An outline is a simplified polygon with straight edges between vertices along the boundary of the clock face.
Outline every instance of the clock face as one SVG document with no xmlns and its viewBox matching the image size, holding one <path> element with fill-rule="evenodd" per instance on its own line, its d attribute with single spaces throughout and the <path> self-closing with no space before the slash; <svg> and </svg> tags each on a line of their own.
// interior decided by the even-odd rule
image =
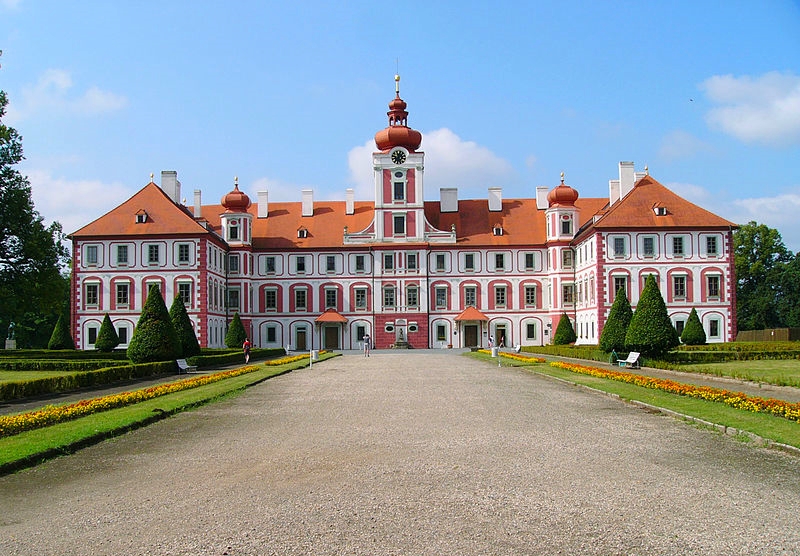
<svg viewBox="0 0 800 556">
<path fill-rule="evenodd" d="M 403 151 L 399 150 L 397 150 L 392 153 L 391 157 L 392 161 L 396 164 L 400 164 L 404 163 L 406 159 L 406 155 Z"/>
</svg>

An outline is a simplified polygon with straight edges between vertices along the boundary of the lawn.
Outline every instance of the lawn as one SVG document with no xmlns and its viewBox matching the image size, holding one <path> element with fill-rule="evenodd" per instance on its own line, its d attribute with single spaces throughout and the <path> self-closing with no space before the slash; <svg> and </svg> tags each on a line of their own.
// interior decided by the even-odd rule
<svg viewBox="0 0 800 556">
<path fill-rule="evenodd" d="M 0 371 L 0 382 L 12 382 L 32 380 L 52 377 L 57 376 L 61 376 L 72 375 L 76 373 L 75 371 L 40 370 L 39 370 L 34 371 Z"/>
<path fill-rule="evenodd" d="M 800 387 L 800 361 L 796 360 L 787 359 L 783 360 L 754 360 L 734 361 L 719 363 L 709 363 L 681 365 L 675 369 L 682 372 L 713 374 L 719 376 L 725 376 L 757 382 L 785 386 Z"/>
</svg>

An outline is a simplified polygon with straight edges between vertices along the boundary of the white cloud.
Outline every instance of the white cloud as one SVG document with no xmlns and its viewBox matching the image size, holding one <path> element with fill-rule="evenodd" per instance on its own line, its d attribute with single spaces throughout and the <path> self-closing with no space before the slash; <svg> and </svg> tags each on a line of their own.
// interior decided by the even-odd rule
<svg viewBox="0 0 800 556">
<path fill-rule="evenodd" d="M 667 134 L 662 140 L 658 154 L 662 159 L 672 160 L 690 157 L 706 152 L 711 152 L 713 149 L 710 145 L 689 133 L 681 130 L 676 130 Z"/>
<path fill-rule="evenodd" d="M 128 101 L 126 97 L 102 90 L 94 85 L 82 93 L 75 94 L 73 90 L 74 84 L 70 73 L 64 70 L 56 69 L 48 69 L 40 77 L 35 85 L 23 87 L 20 96 L 20 101 L 9 105 L 8 116 L 11 121 L 17 122 L 34 115 L 50 117 L 68 115 L 89 116 L 116 111 L 125 107 Z"/>
<path fill-rule="evenodd" d="M 484 194 L 488 186 L 502 186 L 504 181 L 512 179 L 514 172 L 511 164 L 488 149 L 472 141 L 465 141 L 446 127 L 425 133 L 420 149 L 426 153 L 425 176 L 425 189 L 428 197 L 437 196 L 439 187 L 458 187 L 460 197 L 463 191 Z M 353 148 L 348 154 L 348 162 L 350 170 L 350 179 L 356 191 L 356 199 L 370 199 L 374 197 L 374 180 L 372 166 L 372 154 L 376 148 L 374 142 L 370 140 L 363 145 Z"/>
<path fill-rule="evenodd" d="M 701 84 L 710 100 L 720 105 L 709 112 L 706 117 L 709 124 L 745 142 L 758 142 L 776 145 L 800 144 L 800 77 L 790 73 L 770 72 L 757 77 L 746 76 L 736 77 L 730 75 L 712 76 Z"/>
<path fill-rule="evenodd" d="M 693 184 L 675 182 L 671 182 L 665 185 L 672 191 L 687 200 L 709 210 L 708 206 L 709 202 L 715 197 L 707 189 Z"/>
<path fill-rule="evenodd" d="M 15 9 L 20 6 L 21 0 L 0 0 L 0 5 L 4 8 L 11 9 Z"/>
</svg>

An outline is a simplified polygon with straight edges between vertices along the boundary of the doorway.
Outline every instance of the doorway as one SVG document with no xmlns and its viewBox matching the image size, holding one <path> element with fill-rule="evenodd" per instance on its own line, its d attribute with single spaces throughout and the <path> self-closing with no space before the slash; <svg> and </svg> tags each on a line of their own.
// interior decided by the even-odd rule
<svg viewBox="0 0 800 556">
<path fill-rule="evenodd" d="M 328 326 L 324 328 L 324 349 L 339 349 L 339 333 L 338 327 L 334 326 Z"/>
<path fill-rule="evenodd" d="M 500 347 L 506 347 L 507 345 L 506 325 L 502 324 L 495 327 L 495 346 Z"/>
<path fill-rule="evenodd" d="M 307 350 L 307 331 L 306 327 L 297 327 L 295 330 L 295 351 L 303 351 Z"/>
<path fill-rule="evenodd" d="M 464 327 L 464 346 L 469 348 L 474 347 L 478 347 L 478 325 L 474 324 L 465 324 Z"/>
</svg>

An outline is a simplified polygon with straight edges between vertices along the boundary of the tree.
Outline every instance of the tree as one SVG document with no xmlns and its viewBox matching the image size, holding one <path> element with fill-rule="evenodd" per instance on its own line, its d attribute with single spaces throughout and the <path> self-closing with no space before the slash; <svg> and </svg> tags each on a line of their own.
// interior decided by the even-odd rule
<svg viewBox="0 0 800 556">
<path fill-rule="evenodd" d="M 189 357 L 200 354 L 200 347 L 195 332 L 195 328 L 187 312 L 185 305 L 182 300 L 181 296 L 176 296 L 170 308 L 169 314 L 182 348 L 182 357 Z"/>
<path fill-rule="evenodd" d="M 40 214 L 35 210 L 31 195 L 31 186 L 27 178 L 14 168 L 24 159 L 21 138 L 15 129 L 1 124 L 8 102 L 6 93 L 0 90 L 0 319 L 0 329 L 5 330 L 11 322 L 15 323 L 17 343 L 21 347 L 44 347 L 61 312 L 62 302 L 66 295 L 69 281 L 60 273 L 68 259 L 68 253 L 62 243 L 63 236 L 60 224 L 55 222 L 46 227 Z"/>
<path fill-rule="evenodd" d="M 734 251 L 737 286 L 737 325 L 740 330 L 751 330 L 778 327 L 784 324 L 781 320 L 779 312 L 779 301 L 781 297 L 781 277 L 787 265 L 791 260 L 791 252 L 786 248 L 778 231 L 752 221 L 740 227 L 734 234 Z"/>
<path fill-rule="evenodd" d="M 230 348 L 236 348 L 241 347 L 245 340 L 248 336 L 242 323 L 238 312 L 236 312 L 233 317 L 231 324 L 225 337 L 225 345 Z"/>
<path fill-rule="evenodd" d="M 94 345 L 96 350 L 103 352 L 111 352 L 119 345 L 120 340 L 108 313 L 106 313 L 102 322 Z"/>
<path fill-rule="evenodd" d="M 687 345 L 702 345 L 706 343 L 707 338 L 701 322 L 698 316 L 696 309 L 693 307 L 691 311 L 680 338 L 683 343 Z"/>
<path fill-rule="evenodd" d="M 553 340 L 554 345 L 567 345 L 573 343 L 578 339 L 570 320 L 566 312 L 561 315 Z"/>
<path fill-rule="evenodd" d="M 800 327 L 800 252 L 798 252 L 790 262 L 786 264 L 780 278 L 779 284 L 780 294 L 777 300 L 777 310 L 780 322 L 783 326 L 792 327 Z"/>
<path fill-rule="evenodd" d="M 47 346 L 47 349 L 52 350 L 75 349 L 74 341 L 71 335 L 69 324 L 70 320 L 69 311 L 65 310 L 61 314 L 58 319 L 54 328 Z"/>
<path fill-rule="evenodd" d="M 602 331 L 599 342 L 599 348 L 605 352 L 622 351 L 625 349 L 625 341 L 626 335 L 632 316 L 632 310 L 624 288 L 620 288 L 617 293 Z"/>
<path fill-rule="evenodd" d="M 174 359 L 180 356 L 180 345 L 173 325 L 165 305 L 158 285 L 153 285 L 148 292 L 148 296 L 127 350 L 128 358 L 135 363 L 162 361 Z"/>
<path fill-rule="evenodd" d="M 626 336 L 626 348 L 650 356 L 659 355 L 679 345 L 679 337 L 670 320 L 663 298 L 653 275 L 648 275 L 638 303 L 631 320 Z"/>
</svg>

